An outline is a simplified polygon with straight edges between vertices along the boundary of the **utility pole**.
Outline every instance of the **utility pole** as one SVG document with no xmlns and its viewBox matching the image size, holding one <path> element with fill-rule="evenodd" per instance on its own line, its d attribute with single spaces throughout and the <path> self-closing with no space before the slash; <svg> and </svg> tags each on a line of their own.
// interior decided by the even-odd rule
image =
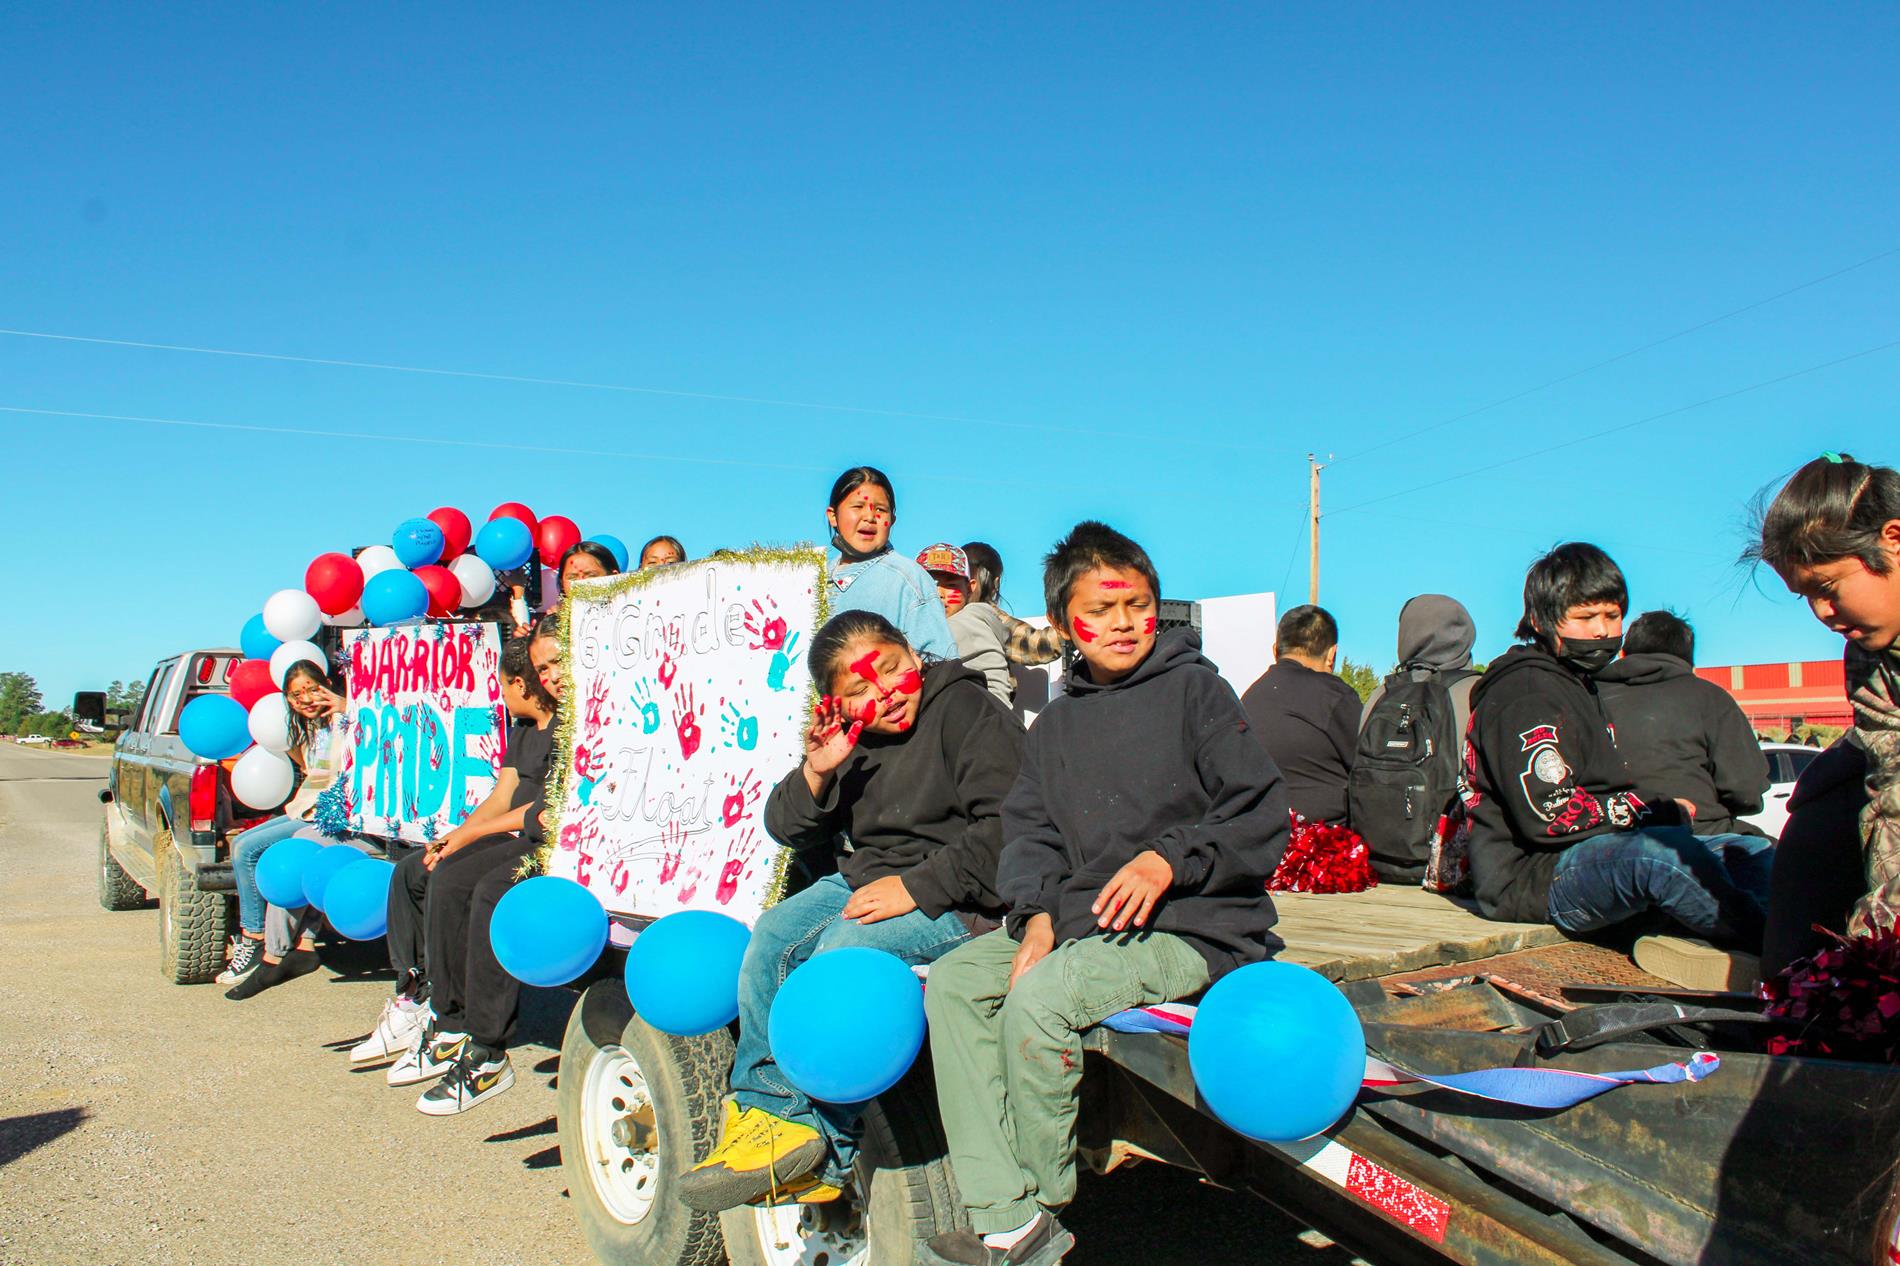
<svg viewBox="0 0 1900 1266">
<path fill-rule="evenodd" d="M 1323 467 L 1316 460 L 1314 454 L 1309 452 L 1309 540 L 1310 544 L 1309 565 L 1309 604 L 1317 605 L 1319 598 L 1320 559 L 1320 472 Z"/>
</svg>

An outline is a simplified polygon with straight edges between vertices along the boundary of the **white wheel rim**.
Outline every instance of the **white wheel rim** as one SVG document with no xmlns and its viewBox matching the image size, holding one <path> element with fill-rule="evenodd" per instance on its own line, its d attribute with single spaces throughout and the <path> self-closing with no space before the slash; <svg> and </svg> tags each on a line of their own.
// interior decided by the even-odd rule
<svg viewBox="0 0 1900 1266">
<path fill-rule="evenodd" d="M 805 1206 L 790 1204 L 753 1209 L 753 1227 L 763 1260 L 771 1266 L 856 1266 L 867 1258 L 868 1247 L 859 1218 L 843 1200 L 828 1206 Z"/>
<path fill-rule="evenodd" d="M 581 1129 L 583 1153 L 596 1195 L 612 1217 L 626 1225 L 638 1224 L 650 1214 L 660 1193 L 660 1144 L 650 1091 L 638 1064 L 622 1047 L 604 1048 L 588 1066 L 581 1092 Z M 615 1141 L 616 1125 L 629 1130 L 636 1118 L 644 1123 L 641 1140 L 630 1146 Z"/>
</svg>

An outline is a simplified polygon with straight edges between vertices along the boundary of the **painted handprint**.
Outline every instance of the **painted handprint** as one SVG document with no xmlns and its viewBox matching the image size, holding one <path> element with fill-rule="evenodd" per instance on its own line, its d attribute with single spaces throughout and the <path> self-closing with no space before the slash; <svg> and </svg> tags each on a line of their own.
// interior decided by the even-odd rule
<svg viewBox="0 0 1900 1266">
<path fill-rule="evenodd" d="M 660 647 L 660 661 L 657 674 L 662 689 L 671 689 L 677 673 L 679 662 L 684 659 L 686 649 L 682 621 L 674 620 L 666 623 L 662 628 Z"/>
<path fill-rule="evenodd" d="M 662 853 L 659 876 L 662 883 L 669 883 L 678 875 L 687 841 L 687 834 L 682 824 L 671 820 L 662 825 L 660 838 Z"/>
<path fill-rule="evenodd" d="M 583 719 L 583 731 L 591 737 L 607 723 L 612 711 L 609 701 L 610 684 L 606 674 L 601 674 L 590 685 L 584 706 Z"/>
<path fill-rule="evenodd" d="M 779 650 L 784 647 L 786 639 L 786 621 L 778 615 L 777 602 L 769 597 L 765 600 L 769 607 L 755 599 L 750 602 L 751 610 L 744 615 L 744 627 L 750 639 L 751 649 Z"/>
<path fill-rule="evenodd" d="M 779 650 L 775 651 L 767 672 L 767 685 L 774 690 L 784 690 L 789 688 L 786 682 L 786 676 L 793 664 L 796 646 L 800 636 L 795 631 Z"/>
<path fill-rule="evenodd" d="M 750 863 L 760 847 L 761 840 L 756 829 L 750 827 L 727 843 L 726 858 L 715 893 L 716 900 L 722 904 L 728 904 L 737 894 L 740 882 L 750 871 Z"/>
<path fill-rule="evenodd" d="M 757 802 L 762 790 L 762 783 L 754 779 L 752 770 L 747 770 L 743 775 L 728 779 L 730 790 L 722 803 L 722 818 L 725 826 L 729 828 L 737 825 L 747 814 L 749 807 Z"/>
<path fill-rule="evenodd" d="M 729 703 L 719 717 L 724 746 L 749 751 L 756 749 L 758 741 L 758 721 L 756 716 L 747 716 L 735 704 Z"/>
<path fill-rule="evenodd" d="M 698 723 L 698 717 L 704 713 L 704 706 L 700 705 L 696 711 L 692 686 L 688 684 L 682 686 L 675 698 L 673 717 L 683 759 L 691 759 L 701 745 L 703 733 Z"/>
<path fill-rule="evenodd" d="M 661 715 L 658 705 L 653 701 L 651 689 L 646 679 L 642 678 L 635 685 L 633 693 L 633 701 L 639 709 L 643 733 L 649 735 L 657 732 L 661 724 Z"/>
</svg>

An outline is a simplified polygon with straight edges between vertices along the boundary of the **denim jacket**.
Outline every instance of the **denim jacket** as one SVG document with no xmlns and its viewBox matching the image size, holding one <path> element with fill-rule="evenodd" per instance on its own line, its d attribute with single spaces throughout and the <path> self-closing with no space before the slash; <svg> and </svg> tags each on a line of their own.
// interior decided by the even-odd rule
<svg viewBox="0 0 1900 1266">
<path fill-rule="evenodd" d="M 897 626 L 917 652 L 955 661 L 959 654 L 931 576 L 912 560 L 888 549 L 860 562 L 844 563 L 840 554 L 832 552 L 829 573 L 831 614 L 852 610 L 867 610 L 883 616 Z"/>
</svg>

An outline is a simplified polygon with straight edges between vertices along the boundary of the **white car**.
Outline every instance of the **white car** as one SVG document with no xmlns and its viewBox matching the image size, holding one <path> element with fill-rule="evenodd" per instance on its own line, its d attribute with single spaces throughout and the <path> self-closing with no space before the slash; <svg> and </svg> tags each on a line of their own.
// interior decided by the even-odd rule
<svg viewBox="0 0 1900 1266">
<path fill-rule="evenodd" d="M 1797 780 L 1807 767 L 1824 749 L 1780 742 L 1762 743 L 1761 749 L 1767 764 L 1771 784 L 1764 798 L 1764 808 L 1758 813 L 1742 819 L 1756 826 L 1773 839 L 1778 839 L 1789 817 L 1787 803 Z"/>
</svg>

